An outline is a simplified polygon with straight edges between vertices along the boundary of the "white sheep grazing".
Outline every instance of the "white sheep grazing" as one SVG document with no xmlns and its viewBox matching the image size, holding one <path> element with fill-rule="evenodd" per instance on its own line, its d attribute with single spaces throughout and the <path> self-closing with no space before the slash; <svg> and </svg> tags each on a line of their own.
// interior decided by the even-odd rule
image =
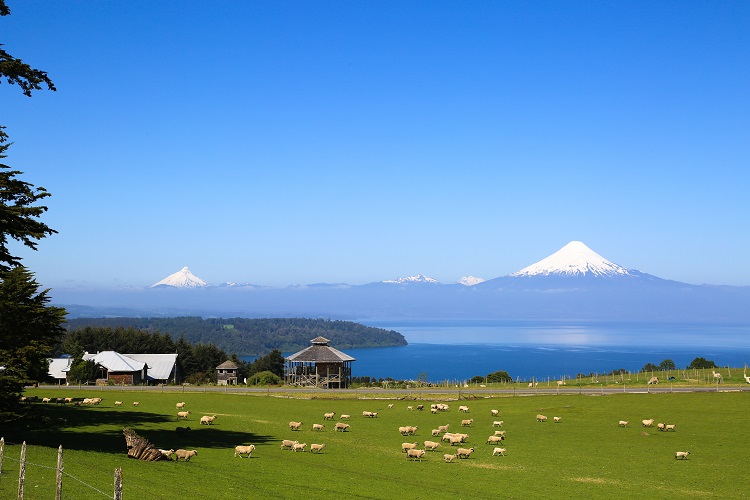
<svg viewBox="0 0 750 500">
<path fill-rule="evenodd" d="M 431 435 L 434 437 L 438 437 L 440 434 L 440 430 L 438 429 L 432 429 L 431 431 Z"/>
<path fill-rule="evenodd" d="M 135 407 L 139 406 L 140 402 L 139 401 L 135 401 L 134 403 L 133 401 L 133 406 L 137 406 Z"/>
<path fill-rule="evenodd" d="M 291 449 L 295 452 L 300 451 L 300 450 L 304 452 L 305 451 L 304 448 L 308 445 L 305 443 L 296 443 L 294 444 L 293 444 Z"/>
<path fill-rule="evenodd" d="M 51 398 L 46 397 L 42 399 L 43 404 L 44 403 L 48 403 L 51 402 Z"/>
<path fill-rule="evenodd" d="M 363 411 L 362 414 L 363 417 L 373 418 L 377 417 L 378 413 L 377 412 L 367 411 Z"/>
<path fill-rule="evenodd" d="M 504 436 L 500 435 L 493 435 L 489 436 L 486 442 L 488 444 L 499 444 L 504 440 Z"/>
<path fill-rule="evenodd" d="M 545 415 L 539 414 L 536 417 L 537 422 L 545 422 L 547 421 L 547 417 Z"/>
<path fill-rule="evenodd" d="M 421 463 L 421 460 L 425 453 L 425 450 L 412 449 L 408 449 L 410 450 L 407 450 L 407 460 L 412 459 L 416 459 L 420 461 Z"/>
<path fill-rule="evenodd" d="M 115 401 L 114 405 L 116 406 L 120 406 L 124 403 L 121 401 Z"/>
<path fill-rule="evenodd" d="M 469 412 L 469 407 L 467 406 L 459 406 L 458 412 L 463 412 L 465 413 Z"/>
<path fill-rule="evenodd" d="M 335 415 L 335 412 L 331 412 L 329 413 L 325 413 L 324 416 L 324 420 L 333 420 Z"/>
<path fill-rule="evenodd" d="M 413 406 L 407 406 L 407 410 L 409 411 L 413 411 Z"/>
<path fill-rule="evenodd" d="M 216 419 L 216 415 L 212 415 L 214 416 L 202 416 L 200 420 L 200 424 L 211 425 L 214 421 Z"/>
<path fill-rule="evenodd" d="M 492 409 L 491 412 L 491 416 L 498 416 L 499 414 L 499 410 L 495 409 Z"/>
<path fill-rule="evenodd" d="M 324 428 L 324 424 L 313 424 L 312 426 L 312 430 L 315 431 L 322 431 Z"/>
<path fill-rule="evenodd" d="M 553 418 L 553 422 L 556 423 L 560 423 L 561 421 L 561 417 L 557 416 L 554 416 Z"/>
<path fill-rule="evenodd" d="M 664 423 L 658 423 L 657 425 L 657 429 L 660 431 L 664 431 L 666 427 L 666 424 Z"/>
<path fill-rule="evenodd" d="M 655 377 L 651 377 L 647 383 L 647 385 L 652 385 L 658 384 L 659 380 L 658 377 L 654 376 Z"/>
<path fill-rule="evenodd" d="M 497 436 L 505 436 L 506 432 L 505 430 L 497 430 L 499 431 L 494 431 L 494 435 Z"/>
<path fill-rule="evenodd" d="M 652 427 L 655 421 L 654 419 L 649 419 L 645 420 L 646 419 L 642 420 L 642 425 L 645 427 Z"/>
<path fill-rule="evenodd" d="M 558 388 L 560 386 L 566 385 L 565 381 L 564 380 L 561 380 L 557 381 Z"/>
<path fill-rule="evenodd" d="M 502 427 L 504 422 L 505 421 L 493 421 L 493 427 Z"/>
<path fill-rule="evenodd" d="M 438 447 L 440 446 L 440 443 L 431 441 L 424 441 L 424 446 L 425 450 L 428 450 L 433 451 Z"/>
<path fill-rule="evenodd" d="M 283 440 L 280 447 L 282 450 L 285 449 L 291 449 L 293 445 L 298 443 L 298 441 L 294 440 Z"/>
<path fill-rule="evenodd" d="M 164 449 L 159 449 L 160 453 L 162 454 L 162 458 L 168 460 L 172 460 L 172 456 L 175 452 L 175 450 L 173 449 L 166 450 Z"/>
<path fill-rule="evenodd" d="M 495 447 L 493 450 L 493 454 L 491 455 L 496 456 L 496 455 L 500 456 L 505 456 L 505 452 L 508 450 L 505 448 L 499 447 Z"/>
<path fill-rule="evenodd" d="M 438 409 L 436 408 L 431 408 L 430 410 L 432 414 L 436 414 L 438 413 Z"/>
<path fill-rule="evenodd" d="M 678 459 L 687 459 L 687 458 L 690 453 L 689 451 L 678 451 L 677 453 L 676 451 L 675 458 Z"/>
<path fill-rule="evenodd" d="M 441 441 L 449 441 L 452 436 L 455 436 L 451 433 L 447 432 L 444 432 L 446 433 L 442 436 Z"/>
<path fill-rule="evenodd" d="M 418 406 L 417 404 L 417 409 L 418 411 L 422 411 L 424 410 L 424 406 L 423 404 L 419 404 Z"/>
<path fill-rule="evenodd" d="M 475 451 L 474 448 L 464 449 L 466 448 L 458 448 L 456 452 L 458 458 L 469 458 L 470 455 Z"/>
<path fill-rule="evenodd" d="M 665 427 L 665 431 L 675 431 L 676 425 L 677 424 L 667 424 Z"/>
<path fill-rule="evenodd" d="M 463 421 L 462 419 L 461 425 L 465 427 L 471 426 L 473 423 L 473 419 L 464 419 Z"/>
<path fill-rule="evenodd" d="M 248 456 L 246 457 L 250 459 L 251 452 L 255 450 L 255 445 L 250 444 L 252 445 L 243 446 L 245 445 L 239 445 L 235 447 L 235 450 L 234 457 L 242 457 L 243 454 Z"/>
<path fill-rule="evenodd" d="M 388 409 L 392 409 L 394 405 L 395 404 L 390 403 L 392 404 L 388 404 Z"/>
<path fill-rule="evenodd" d="M 290 429 L 294 431 L 299 430 L 299 429 L 302 425 L 302 422 L 300 422 L 290 421 L 289 424 Z"/>
<path fill-rule="evenodd" d="M 620 420 L 618 424 L 619 427 L 625 427 L 629 426 L 629 421 Z"/>
<path fill-rule="evenodd" d="M 411 449 L 415 449 L 418 445 L 418 443 L 417 442 L 413 443 L 409 443 L 405 442 L 406 443 L 402 443 L 402 452 L 406 452 Z"/>
<path fill-rule="evenodd" d="M 449 424 L 444 425 L 438 426 L 438 430 L 441 432 L 447 432 L 449 428 Z"/>
<path fill-rule="evenodd" d="M 342 414 L 340 417 L 340 419 L 345 420 L 349 420 L 351 417 L 351 415 L 347 414 Z"/>
<path fill-rule="evenodd" d="M 187 419 L 189 414 L 192 413 L 188 410 L 186 411 L 181 411 L 177 413 L 177 419 Z"/>
<path fill-rule="evenodd" d="M 197 450 L 189 450 L 179 449 L 175 451 L 176 461 L 178 461 L 182 459 L 186 462 L 188 462 L 192 456 L 197 456 Z"/>
<path fill-rule="evenodd" d="M 179 409 L 184 409 L 184 408 L 186 404 L 185 402 L 178 402 L 180 403 L 176 403 L 176 408 Z"/>
<path fill-rule="evenodd" d="M 450 435 L 449 437 L 449 441 L 451 446 L 458 445 L 464 442 L 464 438 L 460 435 Z"/>
<path fill-rule="evenodd" d="M 334 429 L 336 431 L 346 432 L 349 428 L 350 426 L 351 425 L 340 422 L 337 422 Z"/>
<path fill-rule="evenodd" d="M 456 457 L 456 455 L 454 454 L 445 454 L 443 455 L 445 463 L 450 463 L 454 461 Z"/>
<path fill-rule="evenodd" d="M 312 443 L 310 446 L 310 451 L 311 453 L 314 452 L 320 453 L 322 450 L 326 445 L 324 444 L 318 444 Z"/>
</svg>

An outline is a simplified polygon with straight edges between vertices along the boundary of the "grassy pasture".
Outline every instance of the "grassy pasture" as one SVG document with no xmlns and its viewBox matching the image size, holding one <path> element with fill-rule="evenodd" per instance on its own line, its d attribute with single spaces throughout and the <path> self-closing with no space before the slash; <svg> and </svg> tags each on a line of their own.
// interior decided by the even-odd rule
<svg viewBox="0 0 750 500">
<path fill-rule="evenodd" d="M 158 392 L 127 393 L 114 391 L 70 390 L 64 395 L 74 397 L 105 397 L 100 407 L 79 407 L 34 403 L 34 417 L 13 426 L 0 427 L 6 442 L 0 486 L 0 498 L 15 498 L 21 440 L 28 444 L 25 498 L 53 499 L 57 446 L 65 448 L 65 473 L 111 495 L 114 468 L 123 467 L 124 498 L 155 499 L 190 498 L 235 499 L 239 497 L 284 498 L 566 498 L 746 498 L 750 474 L 745 455 L 750 436 L 748 394 L 736 392 L 653 394 L 514 396 L 448 402 L 451 410 L 433 415 L 429 411 L 430 400 L 334 399 L 298 399 L 217 393 L 166 394 Z M 467 446 L 476 450 L 469 459 L 444 464 L 443 453 L 456 453 L 446 442 L 420 462 L 408 462 L 401 450 L 402 442 L 433 440 L 430 430 L 448 423 L 451 431 L 469 433 Z M 150 463 L 127 459 L 122 427 L 130 427 L 161 448 L 197 449 L 199 454 L 188 463 L 163 461 Z M 64 477 L 63 498 L 103 498 L 102 494 L 71 478 Z M 506 457 L 491 456 L 493 446 L 485 443 L 493 431 L 492 420 L 504 420 Z M 327 445 L 321 454 L 281 451 L 279 445 L 282 438 Z M 675 433 L 643 428 L 640 421 L 647 418 L 676 425 Z M 233 458 L 233 447 L 238 444 L 256 444 L 252 458 Z M 350 432 L 335 432 L 332 427 L 342 413 L 352 414 Z M 175 403 L 185 400 L 190 419 L 177 421 Z M 418 425 L 417 436 L 400 436 L 398 426 Z M 199 425 L 201 415 L 219 415 L 213 426 Z M 294 432 L 287 427 L 290 419 L 304 422 L 302 430 Z M 689 460 L 675 460 L 674 451 L 691 451 Z M 188 435 L 176 435 L 175 426 L 191 426 Z M 362 418 L 363 410 L 378 411 L 378 418 Z M 460 430 L 463 418 L 474 418 L 473 426 Z M 336 421 L 324 421 L 323 413 L 336 411 Z M 28 391 L 27 395 L 47 396 L 44 388 Z M 426 404 L 426 411 L 408 410 L 408 405 Z M 322 432 L 311 431 L 312 423 L 326 424 Z M 537 412 L 549 416 L 547 423 L 536 422 Z M 457 411 L 461 403 L 471 407 L 468 415 Z M 617 427 L 618 420 L 630 420 L 629 428 Z M 499 409 L 499 417 L 490 416 L 490 409 Z M 116 399 L 125 401 L 122 407 L 113 406 Z M 553 415 L 563 418 L 560 423 L 552 423 Z"/>
</svg>

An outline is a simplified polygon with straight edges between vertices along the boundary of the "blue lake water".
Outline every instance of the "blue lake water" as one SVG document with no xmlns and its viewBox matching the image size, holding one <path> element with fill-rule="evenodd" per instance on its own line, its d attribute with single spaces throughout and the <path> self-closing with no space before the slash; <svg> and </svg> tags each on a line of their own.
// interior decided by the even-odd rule
<svg viewBox="0 0 750 500">
<path fill-rule="evenodd" d="M 346 353 L 357 359 L 353 364 L 353 375 L 400 379 L 415 379 L 424 372 L 430 381 L 463 380 L 501 370 L 521 380 L 573 377 L 579 373 L 606 373 L 619 368 L 637 372 L 647 363 L 657 364 L 666 359 L 672 359 L 679 368 L 685 368 L 696 356 L 712 360 L 719 366 L 743 367 L 750 362 L 750 325 L 668 324 L 554 324 L 519 322 L 398 322 L 361 320 L 364 324 L 397 331 L 404 335 L 410 345 L 399 347 L 360 349 L 347 349 Z"/>
</svg>

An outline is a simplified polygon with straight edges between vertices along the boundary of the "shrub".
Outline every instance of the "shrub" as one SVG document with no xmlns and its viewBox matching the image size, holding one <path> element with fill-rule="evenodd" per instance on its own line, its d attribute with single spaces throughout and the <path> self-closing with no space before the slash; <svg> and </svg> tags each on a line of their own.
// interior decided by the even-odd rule
<svg viewBox="0 0 750 500">
<path fill-rule="evenodd" d="M 270 371 L 262 371 L 252 375 L 248 380 L 248 385 L 279 385 L 281 382 L 281 378 L 277 375 Z"/>
</svg>

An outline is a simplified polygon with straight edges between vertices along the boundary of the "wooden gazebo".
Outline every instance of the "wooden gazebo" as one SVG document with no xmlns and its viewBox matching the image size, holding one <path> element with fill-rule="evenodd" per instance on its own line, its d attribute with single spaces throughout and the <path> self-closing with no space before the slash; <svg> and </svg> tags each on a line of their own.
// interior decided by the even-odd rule
<svg viewBox="0 0 750 500">
<path fill-rule="evenodd" d="M 345 388 L 349 386 L 351 381 L 351 365 L 355 358 L 329 346 L 329 340 L 319 336 L 311 341 L 311 346 L 286 358 L 285 375 L 285 384 L 306 387 L 331 388 Z"/>
</svg>

